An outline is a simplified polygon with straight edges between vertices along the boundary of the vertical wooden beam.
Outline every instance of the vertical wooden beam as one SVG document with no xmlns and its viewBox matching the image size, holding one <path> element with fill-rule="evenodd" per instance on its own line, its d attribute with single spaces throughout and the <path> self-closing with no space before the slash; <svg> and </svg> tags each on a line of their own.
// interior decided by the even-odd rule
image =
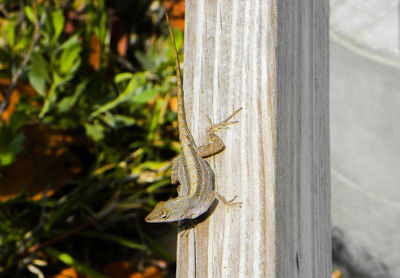
<svg viewBox="0 0 400 278">
<path fill-rule="evenodd" d="M 237 116 L 238 124 L 219 132 L 226 145 L 224 152 L 208 160 L 215 173 L 216 186 L 219 193 L 229 199 L 238 194 L 238 200 L 244 204 L 241 209 L 232 209 L 219 204 L 207 219 L 199 224 L 186 235 L 178 234 L 177 277 L 305 277 L 331 277 L 329 143 L 328 100 L 328 0 L 186 0 L 184 83 L 186 108 L 189 124 L 198 145 L 204 144 L 206 140 L 204 132 L 208 125 L 206 114 L 215 122 L 223 120 L 240 106 L 244 110 Z"/>
</svg>

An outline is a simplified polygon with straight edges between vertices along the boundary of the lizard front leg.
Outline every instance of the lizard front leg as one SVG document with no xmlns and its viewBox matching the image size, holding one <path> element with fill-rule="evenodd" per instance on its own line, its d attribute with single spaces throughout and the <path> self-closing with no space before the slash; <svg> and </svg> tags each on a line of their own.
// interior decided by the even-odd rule
<svg viewBox="0 0 400 278">
<path fill-rule="evenodd" d="M 207 130 L 208 144 L 200 146 L 196 148 L 197 153 L 203 158 L 214 155 L 222 151 L 225 147 L 223 142 L 215 133 L 216 131 L 228 128 L 228 124 L 229 125 L 237 123 L 237 121 L 229 122 L 230 118 L 231 119 L 243 109 L 241 107 L 225 120 L 217 124 L 212 123 L 209 117 L 207 117 L 210 124 L 210 126 Z M 174 184 L 178 183 L 178 169 L 180 162 L 181 156 L 179 156 L 174 159 L 172 163 L 171 178 L 171 183 Z"/>
<path fill-rule="evenodd" d="M 216 131 L 228 128 L 229 125 L 237 123 L 237 121 L 229 121 L 242 110 L 242 108 L 240 108 L 237 110 L 225 120 L 217 124 L 213 124 L 211 120 L 208 118 L 209 123 L 210 121 L 210 126 L 207 131 L 208 135 L 208 144 L 198 147 L 196 150 L 200 156 L 204 158 L 210 156 L 214 155 L 224 150 L 225 146 L 223 142 L 215 133 Z M 229 207 L 241 207 L 241 202 L 234 202 L 237 196 L 237 194 L 232 200 L 228 200 L 217 192 L 215 192 L 215 197 L 225 205 Z"/>
<path fill-rule="evenodd" d="M 180 169 L 180 166 L 182 166 L 181 157 L 181 155 L 180 155 L 174 159 L 172 163 L 171 176 L 171 182 L 172 184 L 176 184 L 179 183 L 179 175 L 178 173 Z M 189 192 L 189 188 L 186 186 L 181 185 L 183 184 L 179 184 L 177 188 L 178 197 L 179 196 L 187 196 Z"/>
<path fill-rule="evenodd" d="M 214 133 L 220 130 L 230 128 L 227 126 L 237 123 L 237 121 L 229 121 L 242 110 L 242 108 L 237 110 L 225 120 L 217 124 L 213 124 L 207 116 L 209 123 L 210 121 L 210 126 L 207 130 L 208 144 L 197 147 L 196 151 L 200 157 L 205 158 L 216 154 L 222 151 L 225 147 L 223 141 Z M 181 156 L 176 157 L 172 163 L 171 178 L 171 183 L 175 184 L 179 182 L 178 176 L 179 168 L 181 165 Z M 229 201 L 222 196 L 216 192 L 216 198 L 221 201 L 228 206 L 237 206 L 239 203 L 233 203 L 236 197 Z M 188 194 L 187 190 L 185 190 L 180 183 L 177 189 L 178 195 L 183 196 Z"/>
</svg>

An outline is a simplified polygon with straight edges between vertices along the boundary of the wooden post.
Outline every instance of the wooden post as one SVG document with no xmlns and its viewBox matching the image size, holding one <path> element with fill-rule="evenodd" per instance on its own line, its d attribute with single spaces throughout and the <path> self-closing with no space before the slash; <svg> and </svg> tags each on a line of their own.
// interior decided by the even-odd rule
<svg viewBox="0 0 400 278">
<path fill-rule="evenodd" d="M 219 193 L 229 199 L 237 195 L 243 206 L 239 209 L 226 208 L 221 202 L 206 220 L 200 223 L 186 235 L 178 234 L 177 277 L 247 277 L 318 278 L 331 276 L 329 142 L 328 101 L 328 0 L 186 0 L 184 83 L 187 117 L 197 145 L 206 143 L 205 130 L 208 125 L 206 114 L 215 122 L 223 120 L 241 106 L 244 110 L 235 118 L 239 123 L 218 133 L 227 145 L 224 152 L 208 160 L 215 173 L 216 186 Z"/>
</svg>

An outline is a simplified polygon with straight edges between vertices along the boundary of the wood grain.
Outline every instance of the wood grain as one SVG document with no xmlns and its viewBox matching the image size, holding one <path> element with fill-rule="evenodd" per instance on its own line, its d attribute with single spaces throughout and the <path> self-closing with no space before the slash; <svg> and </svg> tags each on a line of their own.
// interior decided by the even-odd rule
<svg viewBox="0 0 400 278">
<path fill-rule="evenodd" d="M 288 1 L 278 0 L 186 0 L 184 83 L 187 118 L 197 145 L 206 143 L 205 130 L 208 125 L 206 114 L 215 122 L 223 120 L 241 106 L 244 110 L 235 118 L 240 123 L 218 133 L 227 146 L 224 152 L 207 160 L 215 171 L 216 186 L 219 193 L 229 199 L 236 195 L 243 204 L 241 209 L 232 209 L 219 204 L 210 216 L 185 235 L 178 235 L 177 277 L 331 277 L 330 212 L 328 97 L 328 2 L 324 0 Z"/>
</svg>

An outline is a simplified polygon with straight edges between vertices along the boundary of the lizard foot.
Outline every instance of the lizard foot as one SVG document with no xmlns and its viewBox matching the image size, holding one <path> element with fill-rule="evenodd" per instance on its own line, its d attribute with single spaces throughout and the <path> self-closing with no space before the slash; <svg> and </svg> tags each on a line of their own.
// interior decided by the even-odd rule
<svg viewBox="0 0 400 278">
<path fill-rule="evenodd" d="M 228 128 L 228 126 L 239 122 L 237 121 L 232 121 L 230 122 L 231 119 L 243 109 L 241 108 L 240 108 L 237 110 L 225 120 L 217 124 L 213 124 L 210 118 L 207 115 L 207 118 L 210 124 L 210 128 L 208 130 L 209 133 L 212 133 L 219 130 L 226 129 Z"/>
<path fill-rule="evenodd" d="M 237 197 L 237 195 L 232 199 L 229 201 L 224 197 L 221 195 L 217 193 L 216 196 L 219 201 L 223 201 L 221 202 L 226 206 L 236 208 L 241 208 L 242 204 L 242 202 L 234 202 Z"/>
</svg>

